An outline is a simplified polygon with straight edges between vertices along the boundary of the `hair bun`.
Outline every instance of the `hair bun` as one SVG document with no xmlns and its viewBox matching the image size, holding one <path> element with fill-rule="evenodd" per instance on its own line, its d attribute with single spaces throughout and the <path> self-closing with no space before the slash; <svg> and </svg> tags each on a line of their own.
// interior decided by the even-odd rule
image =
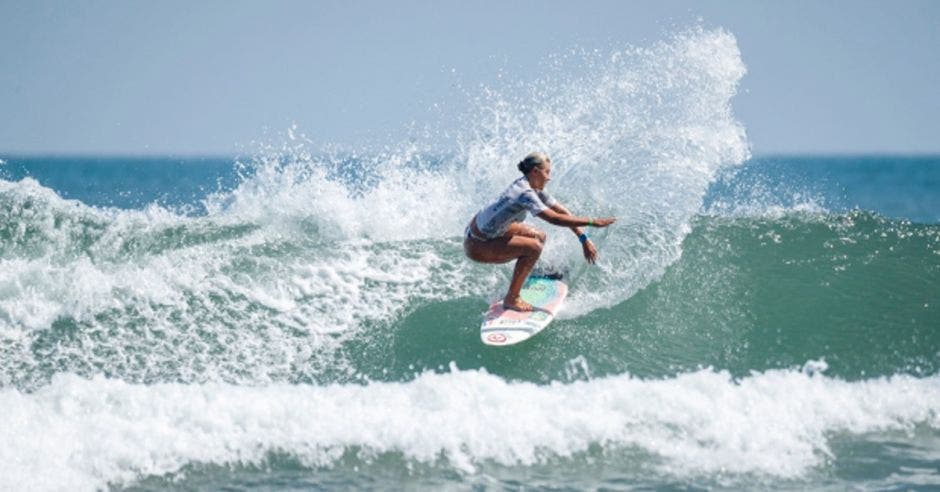
<svg viewBox="0 0 940 492">
<path fill-rule="evenodd" d="M 532 152 L 523 159 L 517 166 L 520 172 L 527 175 L 534 167 L 541 166 L 550 161 L 549 157 L 545 153 L 539 152 Z"/>
</svg>

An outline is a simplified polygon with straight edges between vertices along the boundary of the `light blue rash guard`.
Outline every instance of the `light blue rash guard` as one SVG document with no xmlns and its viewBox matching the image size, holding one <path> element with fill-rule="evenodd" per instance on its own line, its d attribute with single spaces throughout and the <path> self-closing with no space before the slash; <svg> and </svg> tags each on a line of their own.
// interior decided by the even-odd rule
<svg viewBox="0 0 940 492">
<path fill-rule="evenodd" d="M 550 195 L 543 191 L 534 190 L 530 185 L 526 177 L 522 176 L 513 182 L 496 201 L 483 209 L 476 215 L 476 226 L 489 240 L 502 235 L 513 222 L 520 222 L 524 220 L 527 211 L 534 216 L 548 209 L 557 203 Z"/>
</svg>

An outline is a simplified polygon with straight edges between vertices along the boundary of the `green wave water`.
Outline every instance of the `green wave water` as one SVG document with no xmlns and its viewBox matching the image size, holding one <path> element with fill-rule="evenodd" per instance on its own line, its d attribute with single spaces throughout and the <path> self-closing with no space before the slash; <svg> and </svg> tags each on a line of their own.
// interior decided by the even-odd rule
<svg viewBox="0 0 940 492">
<path fill-rule="evenodd" d="M 478 298 L 460 298 L 422 306 L 378 335 L 373 332 L 350 344 L 356 367 L 375 379 L 400 379 L 413 372 L 444 367 L 452 360 L 462 367 L 481 367 L 514 378 L 544 382 L 627 372 L 644 377 L 663 377 L 703 367 L 726 369 L 738 376 L 774 368 L 799 367 L 809 360 L 826 360 L 831 373 L 851 380 L 898 373 L 933 374 L 940 368 L 940 304 L 940 227 L 885 219 L 869 213 L 856 212 L 844 215 L 794 213 L 771 217 L 698 217 L 682 246 L 683 256 L 666 270 L 662 278 L 617 306 L 554 323 L 552 329 L 525 345 L 483 352 L 472 342 L 478 334 L 475 326 L 464 321 L 475 318 L 482 304 Z M 443 255 L 460 256 L 459 248 L 453 247 Z"/>
</svg>

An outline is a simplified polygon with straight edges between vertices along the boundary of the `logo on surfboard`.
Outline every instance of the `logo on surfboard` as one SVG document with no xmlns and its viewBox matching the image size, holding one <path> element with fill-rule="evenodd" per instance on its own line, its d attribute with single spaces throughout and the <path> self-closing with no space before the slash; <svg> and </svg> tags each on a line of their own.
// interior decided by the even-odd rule
<svg viewBox="0 0 940 492">
<path fill-rule="evenodd" d="M 492 333 L 486 336 L 487 341 L 493 343 L 503 343 L 507 341 L 507 337 L 501 333 Z"/>
</svg>

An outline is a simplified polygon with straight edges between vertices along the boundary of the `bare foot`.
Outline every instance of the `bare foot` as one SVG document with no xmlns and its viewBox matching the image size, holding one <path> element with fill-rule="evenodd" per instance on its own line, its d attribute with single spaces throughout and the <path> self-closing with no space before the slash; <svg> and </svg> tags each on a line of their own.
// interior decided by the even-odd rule
<svg viewBox="0 0 940 492">
<path fill-rule="evenodd" d="M 504 309 L 524 312 L 528 312 L 533 310 L 533 306 L 527 302 L 521 299 L 521 297 L 517 297 L 511 301 L 504 300 L 503 305 Z"/>
</svg>

